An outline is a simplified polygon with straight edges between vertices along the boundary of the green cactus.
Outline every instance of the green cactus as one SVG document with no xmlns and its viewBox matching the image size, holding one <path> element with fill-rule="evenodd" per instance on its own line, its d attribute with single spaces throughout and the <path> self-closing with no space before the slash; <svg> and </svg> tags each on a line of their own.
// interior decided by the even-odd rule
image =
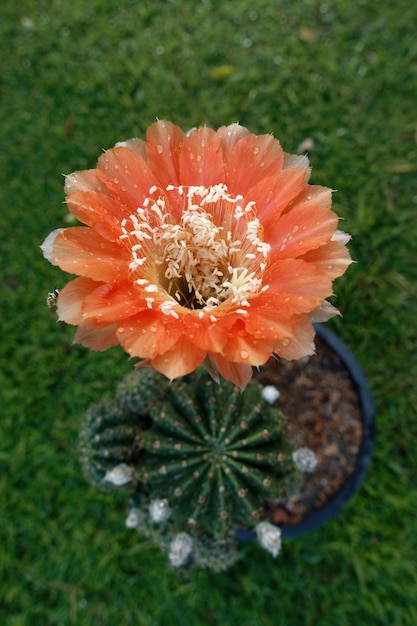
<svg viewBox="0 0 417 626">
<path fill-rule="evenodd" d="M 108 490 L 114 488 L 115 484 L 105 478 L 116 467 L 125 466 L 132 469 L 132 482 L 134 482 L 134 469 L 142 459 L 143 431 L 149 427 L 151 422 L 148 416 L 148 407 L 163 396 L 169 383 L 166 378 L 151 368 L 145 368 L 133 372 L 126 376 L 117 386 L 116 399 L 101 402 L 91 407 L 88 411 L 80 432 L 79 441 L 80 459 L 85 474 L 91 482 L 101 490 Z"/>
<path fill-rule="evenodd" d="M 126 376 L 117 384 L 116 397 L 119 401 L 123 411 L 139 415 L 147 415 L 149 406 L 163 396 L 168 388 L 169 382 L 167 378 L 152 368 L 147 367 L 137 369 Z"/>
<path fill-rule="evenodd" d="M 166 552 L 173 566 L 190 563 L 216 571 L 225 571 L 239 556 L 234 531 L 240 527 L 253 527 L 269 515 L 264 503 L 282 496 L 294 473 L 294 465 L 286 438 L 286 422 L 281 413 L 262 398 L 262 386 L 252 381 L 243 393 L 226 381 L 214 382 L 205 370 L 200 370 L 179 381 L 171 382 L 151 368 L 140 368 L 123 379 L 117 386 L 116 398 L 94 405 L 87 413 L 80 435 L 80 456 L 85 474 L 94 485 L 104 490 L 126 485 L 130 496 L 130 511 L 125 524 L 130 528 L 136 528 L 143 536 Z"/>
<path fill-rule="evenodd" d="M 172 384 L 165 399 L 152 405 L 149 413 L 153 421 L 151 428 L 143 433 L 146 458 L 140 469 L 141 479 L 147 487 L 152 498 L 166 498 L 170 504 L 175 525 L 182 528 L 190 518 L 209 535 L 216 536 L 242 525 L 249 526 L 262 518 L 265 500 L 279 497 L 284 479 L 294 469 L 285 437 L 285 420 L 281 414 L 262 400 L 260 384 L 251 383 L 243 394 L 229 382 L 215 383 L 203 369 L 186 380 Z"/>
</svg>

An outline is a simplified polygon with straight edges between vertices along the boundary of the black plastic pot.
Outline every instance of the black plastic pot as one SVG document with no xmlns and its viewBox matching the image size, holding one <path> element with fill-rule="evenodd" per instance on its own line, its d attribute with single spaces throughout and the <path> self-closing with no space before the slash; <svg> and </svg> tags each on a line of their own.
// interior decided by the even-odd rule
<svg viewBox="0 0 417 626">
<path fill-rule="evenodd" d="M 371 461 L 375 435 L 375 412 L 373 400 L 369 389 L 367 380 L 362 369 L 352 354 L 346 346 L 334 333 L 324 326 L 318 325 L 314 328 L 319 338 L 338 355 L 347 369 L 354 384 L 358 394 L 362 411 L 363 431 L 363 440 L 355 464 L 355 468 L 338 492 L 321 508 L 313 511 L 299 523 L 282 527 L 282 538 L 295 537 L 312 530 L 336 516 L 357 491 L 365 477 Z M 244 540 L 256 540 L 255 532 L 247 529 L 237 529 L 236 538 Z"/>
</svg>

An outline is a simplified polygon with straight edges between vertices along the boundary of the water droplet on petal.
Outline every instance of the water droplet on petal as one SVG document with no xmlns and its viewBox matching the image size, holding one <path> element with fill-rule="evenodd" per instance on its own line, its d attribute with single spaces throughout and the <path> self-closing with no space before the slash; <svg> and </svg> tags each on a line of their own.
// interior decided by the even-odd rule
<svg viewBox="0 0 417 626">
<path fill-rule="evenodd" d="M 259 153 L 259 149 L 258 147 L 254 147 L 253 150 L 253 154 L 256 155 Z"/>
<path fill-rule="evenodd" d="M 247 351 L 243 350 L 241 350 L 240 353 L 240 357 L 244 360 L 246 360 L 248 357 L 249 356 Z"/>
<path fill-rule="evenodd" d="M 159 144 L 157 146 L 157 151 L 160 155 L 163 151 L 163 146 Z"/>
<path fill-rule="evenodd" d="M 290 344 L 290 339 L 288 338 L 286 338 L 282 340 L 282 344 L 285 348 L 286 347 Z"/>
<path fill-rule="evenodd" d="M 292 232 L 295 233 L 299 230 L 299 226 L 298 225 L 294 225 L 292 229 Z"/>
</svg>

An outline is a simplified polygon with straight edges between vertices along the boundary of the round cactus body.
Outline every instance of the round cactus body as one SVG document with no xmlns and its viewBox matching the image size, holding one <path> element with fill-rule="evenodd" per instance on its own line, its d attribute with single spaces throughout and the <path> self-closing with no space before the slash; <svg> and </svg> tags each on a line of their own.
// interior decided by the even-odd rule
<svg viewBox="0 0 417 626">
<path fill-rule="evenodd" d="M 265 500 L 279 497 L 283 480 L 293 469 L 290 452 L 285 441 L 285 418 L 262 399 L 260 386 L 253 382 L 242 395 L 234 385 L 223 381 L 220 385 L 212 380 L 204 370 L 185 380 L 171 384 L 166 397 L 149 408 L 153 426 L 144 433 L 146 458 L 140 469 L 141 478 L 152 497 L 166 499 L 171 506 L 174 523 L 181 528 L 191 520 L 210 535 L 221 535 L 243 525 L 253 525 L 262 516 Z"/>
</svg>

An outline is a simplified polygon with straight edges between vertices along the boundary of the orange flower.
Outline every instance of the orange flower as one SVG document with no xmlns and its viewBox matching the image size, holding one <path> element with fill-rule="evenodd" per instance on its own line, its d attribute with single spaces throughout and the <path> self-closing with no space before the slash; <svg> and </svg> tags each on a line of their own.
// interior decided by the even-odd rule
<svg viewBox="0 0 417 626">
<path fill-rule="evenodd" d="M 47 237 L 42 247 L 45 258 L 65 271 L 79 275 L 58 294 L 58 319 L 78 326 L 75 341 L 98 351 L 120 343 L 132 357 L 139 357 L 171 379 L 190 373 L 202 363 L 215 377 L 222 376 L 244 389 L 252 374 L 252 366 L 262 365 L 273 353 L 290 360 L 314 353 L 312 320 L 324 321 L 339 312 L 325 300 L 332 295 L 332 281 L 344 272 L 351 260 L 345 245 L 349 237 L 337 230 L 338 218 L 331 210 L 331 189 L 309 185 L 308 157 L 284 154 L 279 141 L 270 135 L 257 136 L 235 123 L 215 131 L 203 126 L 186 133 L 170 122 L 158 121 L 148 129 L 146 142 L 136 138 L 116 145 L 101 156 L 96 169 L 77 172 L 66 177 L 67 206 L 74 216 L 86 225 L 56 230 Z"/>
</svg>

